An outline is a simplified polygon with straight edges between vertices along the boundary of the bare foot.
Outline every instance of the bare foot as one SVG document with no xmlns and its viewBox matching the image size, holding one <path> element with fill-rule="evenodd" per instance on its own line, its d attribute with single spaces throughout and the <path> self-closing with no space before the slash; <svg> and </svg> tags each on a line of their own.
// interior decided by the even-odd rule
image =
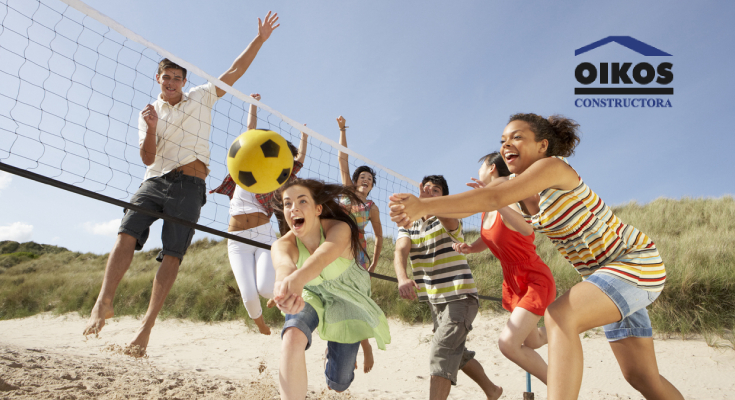
<svg viewBox="0 0 735 400">
<path fill-rule="evenodd" d="M 265 324 L 263 316 L 261 314 L 261 316 L 255 319 L 254 321 L 256 324 L 258 328 L 260 333 L 264 335 L 271 335 L 271 331 L 268 325 Z"/>
<path fill-rule="evenodd" d="M 122 351 L 124 355 L 126 355 L 130 356 L 134 358 L 148 358 L 148 356 L 145 348 L 141 348 L 141 347 L 137 345 L 133 345 L 129 344 Z"/>
<path fill-rule="evenodd" d="M 369 343 L 368 339 L 366 339 L 361 342 L 361 345 L 363 350 L 364 362 L 364 373 L 367 373 L 371 371 L 374 365 L 374 361 L 372 349 L 371 345 Z"/>
<path fill-rule="evenodd" d="M 495 385 L 495 389 L 493 395 L 487 398 L 489 400 L 496 400 L 500 398 L 502 396 L 503 392 L 503 388 L 499 386 Z"/>
<path fill-rule="evenodd" d="M 276 304 L 277 303 L 273 300 L 275 299 L 269 299 L 267 302 L 267 308 L 273 308 Z"/>
<path fill-rule="evenodd" d="M 144 326 L 141 326 L 138 330 L 135 337 L 125 348 L 123 354 L 131 356 L 135 358 L 147 357 L 146 351 L 148 342 L 150 337 L 151 329 Z"/>
<path fill-rule="evenodd" d="M 105 320 L 113 317 L 114 315 L 113 309 L 111 305 L 107 306 L 100 304 L 98 301 L 93 308 L 89 319 L 83 333 L 85 336 L 94 334 L 96 337 L 105 324 Z"/>
</svg>

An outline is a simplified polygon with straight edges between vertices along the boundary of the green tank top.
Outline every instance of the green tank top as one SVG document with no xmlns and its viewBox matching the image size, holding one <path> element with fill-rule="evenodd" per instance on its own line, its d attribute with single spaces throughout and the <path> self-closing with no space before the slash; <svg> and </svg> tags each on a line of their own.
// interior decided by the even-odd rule
<svg viewBox="0 0 735 400">
<path fill-rule="evenodd" d="M 340 343 L 355 343 L 368 338 L 375 338 L 379 348 L 383 350 L 391 340 L 387 320 L 383 312 L 371 298 L 371 285 L 369 273 L 353 260 L 339 257 L 323 269 L 320 275 L 305 285 L 302 295 L 305 301 L 313 307 L 319 316 L 319 323 L 317 329 L 319 336 L 324 340 Z M 296 238 L 299 254 L 297 262 L 297 268 L 301 268 L 306 260 L 311 255 L 307 249 L 300 240 Z M 320 225 L 320 246 L 325 239 L 322 227 Z"/>
</svg>

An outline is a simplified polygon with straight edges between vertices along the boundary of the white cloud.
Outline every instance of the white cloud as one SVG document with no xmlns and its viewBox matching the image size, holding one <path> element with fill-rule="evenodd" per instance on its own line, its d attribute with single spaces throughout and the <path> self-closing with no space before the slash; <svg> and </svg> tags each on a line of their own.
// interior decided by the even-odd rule
<svg viewBox="0 0 735 400">
<path fill-rule="evenodd" d="M 0 190 L 7 188 L 10 184 L 12 180 L 12 174 L 8 173 L 4 171 L 0 171 Z"/>
<path fill-rule="evenodd" d="M 21 222 L 16 222 L 6 226 L 0 226 L 0 240 L 10 240 L 20 242 L 26 242 L 31 240 L 33 229 L 32 225 Z"/>
<path fill-rule="evenodd" d="M 119 227 L 122 219 L 114 219 L 107 222 L 100 223 L 86 222 L 84 225 L 85 230 L 90 233 L 97 235 L 113 237 L 117 236 Z"/>
</svg>

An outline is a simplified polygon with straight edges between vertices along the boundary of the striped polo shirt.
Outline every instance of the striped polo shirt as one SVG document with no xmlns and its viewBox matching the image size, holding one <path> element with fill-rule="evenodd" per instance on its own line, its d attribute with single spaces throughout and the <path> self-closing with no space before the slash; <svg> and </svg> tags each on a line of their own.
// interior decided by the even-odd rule
<svg viewBox="0 0 735 400">
<path fill-rule="evenodd" d="M 584 279 L 594 273 L 603 273 L 615 276 L 647 291 L 659 291 L 663 289 L 666 276 L 665 266 L 652 240 L 646 235 L 634 227 L 623 223 L 602 200 L 579 177 L 579 185 L 571 190 L 546 189 L 540 193 L 539 213 L 535 215 L 523 215 L 536 231 L 543 233 L 551 240 L 561 255 L 565 257 Z M 566 159 L 557 157 L 567 163 Z"/>
<path fill-rule="evenodd" d="M 468 265 L 466 256 L 458 253 L 452 249 L 452 242 L 464 243 L 461 221 L 457 230 L 448 232 L 436 216 L 427 219 L 415 221 L 409 230 L 400 227 L 398 234 L 398 240 L 404 237 L 411 239 L 410 259 L 414 281 L 419 285 L 418 295 L 419 301 L 427 301 L 433 304 L 440 304 L 471 297 L 477 297 L 477 288 L 471 272 Z"/>
</svg>

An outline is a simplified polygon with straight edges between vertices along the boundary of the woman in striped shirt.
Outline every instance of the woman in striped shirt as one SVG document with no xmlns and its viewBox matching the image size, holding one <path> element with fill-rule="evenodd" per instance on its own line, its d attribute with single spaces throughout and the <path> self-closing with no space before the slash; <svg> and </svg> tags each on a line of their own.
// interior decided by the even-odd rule
<svg viewBox="0 0 735 400">
<path fill-rule="evenodd" d="M 570 156 L 579 142 L 578 126 L 575 121 L 559 116 L 544 118 L 535 114 L 514 114 L 501 137 L 501 155 L 515 178 L 498 185 L 440 198 L 420 199 L 408 194 L 391 195 L 391 218 L 401 227 L 426 214 L 448 217 L 455 213 L 479 212 L 498 209 L 516 202 L 520 202 L 527 221 L 539 232 L 546 234 L 560 252 L 584 278 L 584 282 L 577 284 L 548 307 L 545 317 L 549 346 L 548 395 L 549 400 L 576 399 L 579 393 L 583 370 L 583 355 L 579 334 L 595 327 L 604 326 L 605 333 L 626 380 L 647 399 L 684 399 L 679 391 L 659 374 L 653 345 L 651 324 L 645 307 L 655 300 L 663 288 L 666 275 L 664 265 L 653 242 L 643 233 L 619 220 L 610 209 L 582 180 L 563 158 Z"/>
</svg>

